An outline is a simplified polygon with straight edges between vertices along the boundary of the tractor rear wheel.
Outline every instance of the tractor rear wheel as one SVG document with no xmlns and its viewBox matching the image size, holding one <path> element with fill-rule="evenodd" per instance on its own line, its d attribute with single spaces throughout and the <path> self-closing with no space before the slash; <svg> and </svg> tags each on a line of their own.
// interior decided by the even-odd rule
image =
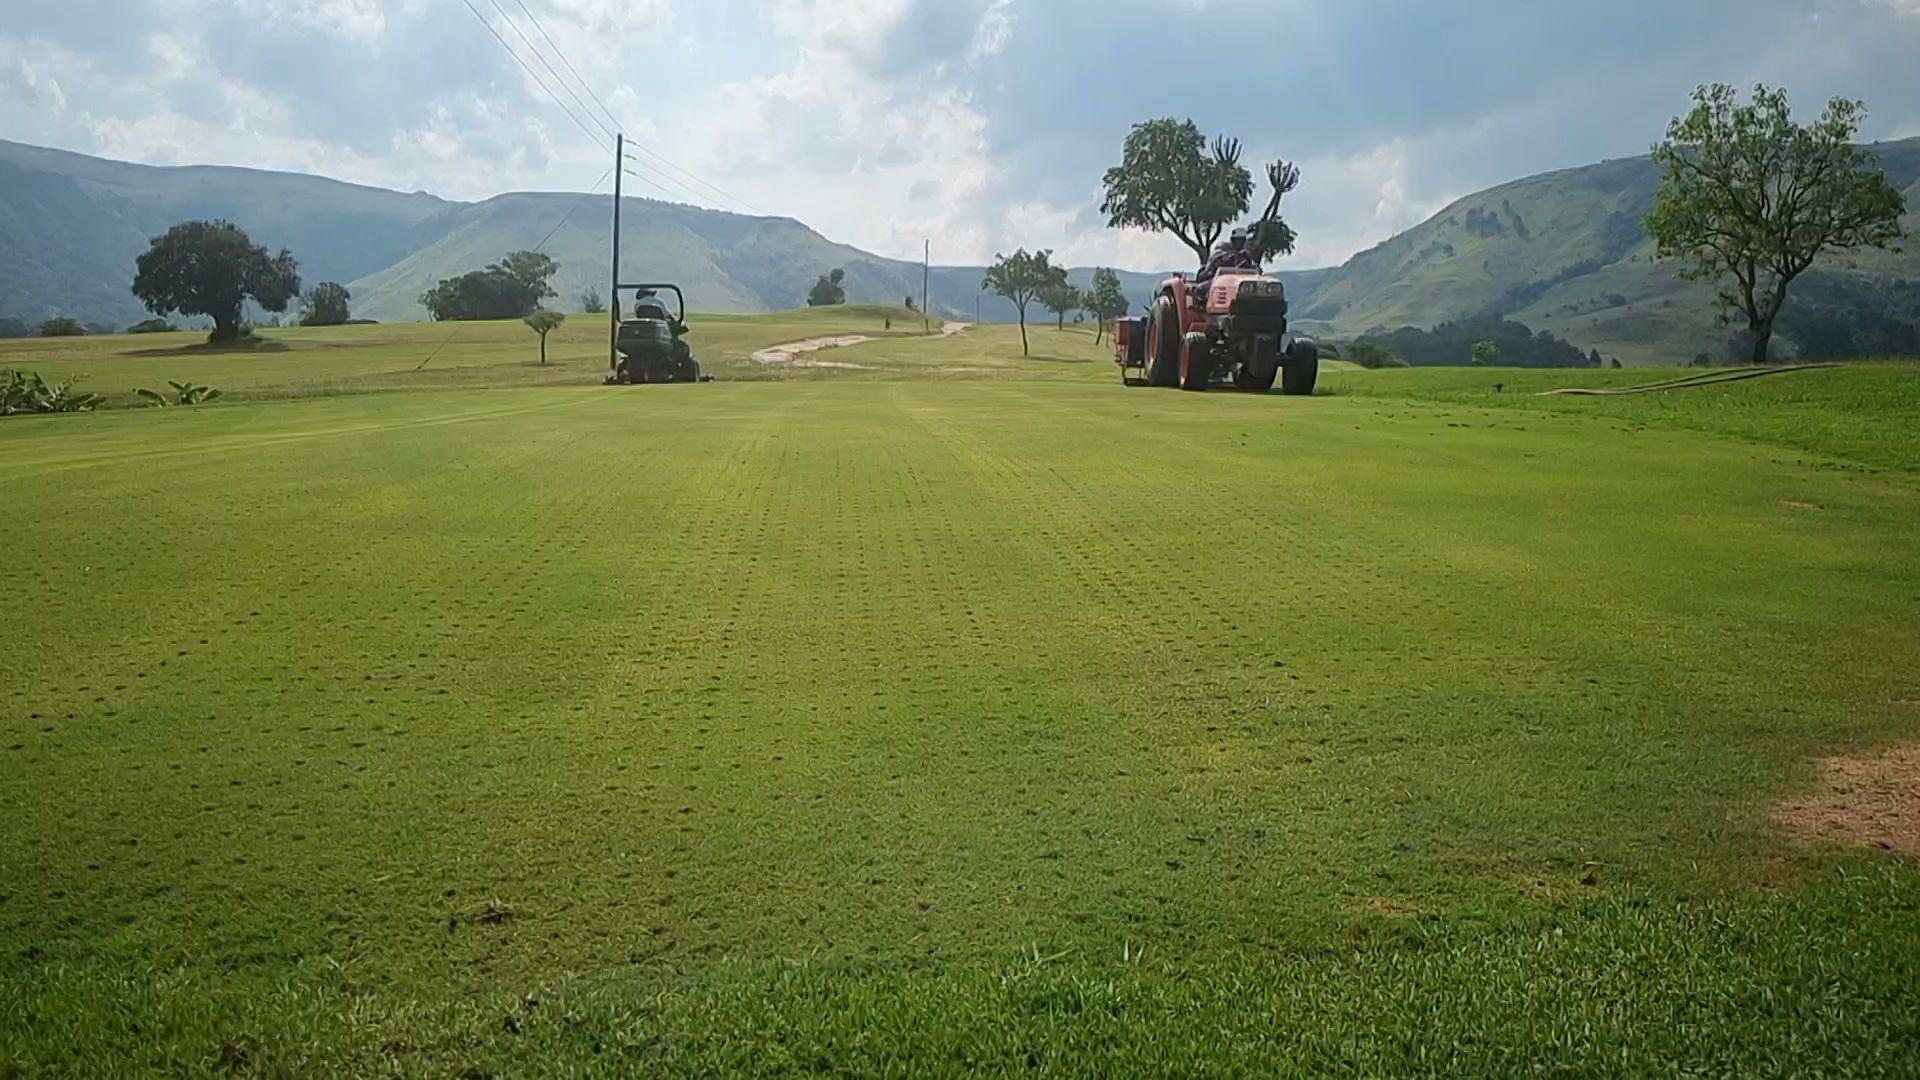
<svg viewBox="0 0 1920 1080">
<path fill-rule="evenodd" d="M 1209 340 L 1205 334 L 1196 332 L 1185 335 L 1184 340 L 1179 384 L 1182 389 L 1194 391 L 1205 390 L 1211 380 L 1213 365 Z"/>
<path fill-rule="evenodd" d="M 1313 394 L 1316 385 L 1319 366 L 1319 356 L 1317 346 L 1311 343 L 1296 342 L 1289 347 L 1282 366 L 1281 374 L 1283 393 L 1292 396 L 1308 396 Z"/>
<path fill-rule="evenodd" d="M 1152 340 L 1146 343 L 1149 352 L 1146 374 L 1147 385 L 1159 387 L 1174 387 L 1178 381 L 1181 342 L 1178 307 L 1170 296 L 1162 295 L 1154 301 L 1150 326 Z"/>
</svg>

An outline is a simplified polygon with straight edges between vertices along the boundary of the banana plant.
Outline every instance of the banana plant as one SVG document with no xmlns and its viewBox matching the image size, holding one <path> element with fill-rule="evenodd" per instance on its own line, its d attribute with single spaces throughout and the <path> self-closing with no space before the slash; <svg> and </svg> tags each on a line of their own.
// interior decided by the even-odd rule
<svg viewBox="0 0 1920 1080">
<path fill-rule="evenodd" d="M 75 391 L 78 376 L 49 385 L 39 373 L 0 368 L 0 416 L 29 413 L 73 413 L 90 411 L 105 401 L 102 395 Z"/>
<path fill-rule="evenodd" d="M 145 388 L 136 389 L 136 394 L 153 407 L 194 406 L 209 403 L 222 397 L 222 391 L 189 382 L 176 382 L 169 380 L 168 384 L 172 389 L 172 395 Z"/>
</svg>

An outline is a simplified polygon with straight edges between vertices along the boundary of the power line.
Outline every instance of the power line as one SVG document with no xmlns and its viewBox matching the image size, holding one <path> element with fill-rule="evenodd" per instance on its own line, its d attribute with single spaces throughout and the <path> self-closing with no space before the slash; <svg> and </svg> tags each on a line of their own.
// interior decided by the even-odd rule
<svg viewBox="0 0 1920 1080">
<path fill-rule="evenodd" d="M 687 177 L 721 198 L 758 215 L 771 216 L 765 211 L 686 170 L 652 149 L 628 136 L 627 142 L 660 162 L 670 169 Z"/>
<path fill-rule="evenodd" d="M 589 190 L 571 203 L 566 212 L 534 247 L 532 252 L 539 253 L 558 231 L 566 224 L 581 205 L 594 196 L 612 173 L 610 166 L 599 178 Z M 465 323 L 460 323 L 412 370 L 417 373 L 439 355 L 465 327 Z"/>
<path fill-rule="evenodd" d="M 602 123 L 600 119 L 532 41 L 521 31 L 517 22 L 501 6 L 498 0 L 489 0 L 541 63 L 586 115 L 610 137 L 624 126 L 584 77 L 524 0 L 514 0 L 560 63 L 612 126 Z M 658 165 L 633 159 L 697 203 L 713 196 L 764 217 L 765 212 L 678 165 L 657 152 L 629 137 L 627 142 L 662 164 Z M 687 178 L 711 194 L 701 194 L 662 169 L 661 165 Z M 629 172 L 666 193 L 666 188 L 649 177 Z"/>
<path fill-rule="evenodd" d="M 617 128 L 621 127 L 620 123 L 594 91 L 590 83 L 584 79 L 550 35 L 524 0 L 515 1 L 566 68 L 608 119 Z"/>
<path fill-rule="evenodd" d="M 623 168 L 623 173 L 646 182 L 655 190 L 666 196 L 670 200 L 677 200 L 679 196 L 684 196 L 697 204 L 701 197 L 690 191 L 683 185 L 675 183 L 672 178 L 654 174 L 644 174 L 632 168 Z M 662 183 L 663 179 L 667 183 L 672 183 L 679 191 L 678 197 Z"/>
<path fill-rule="evenodd" d="M 580 108 L 610 139 L 616 131 L 601 121 L 567 82 L 519 27 L 518 23 L 506 11 L 497 0 L 489 0 L 493 7 L 533 54 Z"/>
<path fill-rule="evenodd" d="M 572 112 L 521 57 L 474 6 L 470 0 L 462 0 L 463 4 L 500 44 L 568 117 L 573 121 L 602 152 L 609 152 L 606 144 Z"/>
</svg>

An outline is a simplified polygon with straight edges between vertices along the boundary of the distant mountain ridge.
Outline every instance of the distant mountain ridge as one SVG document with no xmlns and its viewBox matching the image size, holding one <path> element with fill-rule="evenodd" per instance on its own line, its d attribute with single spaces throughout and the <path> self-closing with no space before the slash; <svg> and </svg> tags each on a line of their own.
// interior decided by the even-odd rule
<svg viewBox="0 0 1920 1080">
<path fill-rule="evenodd" d="M 437 281 L 540 243 L 561 264 L 555 306 L 575 311 L 589 286 L 603 292 L 610 227 L 607 198 L 566 193 L 511 193 L 471 204 L 298 174 L 219 166 L 149 167 L 0 140 L 0 314 L 35 322 L 58 313 L 123 326 L 146 315 L 128 291 L 134 259 L 152 237 L 183 218 L 222 217 L 241 223 L 259 244 L 293 249 L 308 283 L 334 279 L 349 284 L 355 315 L 394 322 L 425 318 L 416 296 Z M 1724 354 L 1732 331 L 1718 324 L 1709 287 L 1679 280 L 1674 264 L 1655 262 L 1641 223 L 1659 179 L 1644 156 L 1528 177 L 1462 198 L 1429 219 L 1332 269 L 1283 271 L 1299 329 L 1335 339 L 1485 316 L 1506 318 L 1629 363 Z M 624 275 L 680 282 L 694 311 L 745 313 L 801 306 L 817 274 L 843 267 L 850 301 L 896 301 L 921 294 L 921 266 L 833 242 L 795 219 L 744 215 L 636 198 L 623 201 Z M 1829 350 L 1920 338 L 1920 250 L 1905 249 L 1827 259 L 1804 279 L 1780 328 L 1783 353 Z M 979 292 L 981 268 L 946 266 L 931 270 L 931 306 L 937 316 L 1012 320 L 1010 304 Z M 1909 200 L 1909 230 L 1920 227 L 1920 138 L 1871 147 Z M 1161 274 L 1122 272 L 1123 287 L 1136 302 L 1145 301 Z M 1092 271 L 1082 267 L 1072 277 L 1084 286 Z"/>
</svg>

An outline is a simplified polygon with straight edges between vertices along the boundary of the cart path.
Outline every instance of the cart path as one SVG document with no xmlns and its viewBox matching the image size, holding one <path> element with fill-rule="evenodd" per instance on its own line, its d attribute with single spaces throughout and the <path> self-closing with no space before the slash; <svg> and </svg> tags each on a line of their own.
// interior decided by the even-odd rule
<svg viewBox="0 0 1920 1080">
<path fill-rule="evenodd" d="M 798 367 L 837 367 L 869 370 L 866 366 L 813 359 L 814 354 L 831 349 L 847 347 L 875 340 L 871 337 L 859 335 L 814 338 L 776 346 L 754 352 L 750 358 L 762 364 Z"/>
<path fill-rule="evenodd" d="M 813 338 L 774 346 L 751 353 L 751 359 L 762 364 L 794 367 L 833 368 L 860 370 L 875 370 L 865 365 L 816 359 L 815 354 L 832 349 L 850 347 L 878 339 L 864 335 L 843 335 Z M 946 321 L 939 332 L 943 338 L 951 337 L 970 329 L 972 324 Z"/>
</svg>

